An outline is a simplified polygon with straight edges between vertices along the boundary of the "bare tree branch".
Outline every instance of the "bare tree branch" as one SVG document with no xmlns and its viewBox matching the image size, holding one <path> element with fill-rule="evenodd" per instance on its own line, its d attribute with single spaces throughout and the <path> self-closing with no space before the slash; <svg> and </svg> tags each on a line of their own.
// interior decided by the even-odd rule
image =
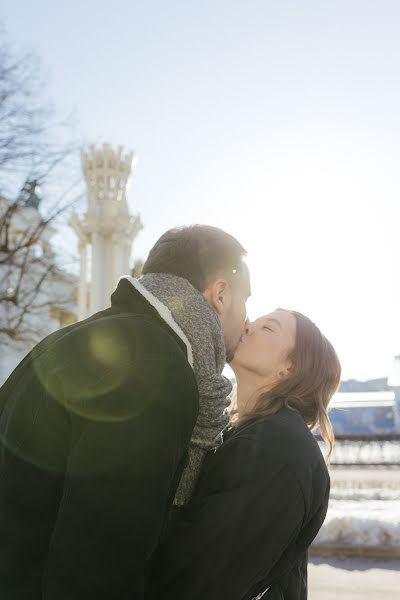
<svg viewBox="0 0 400 600">
<path fill-rule="evenodd" d="M 67 311 L 71 309 L 73 289 L 66 284 L 59 292 L 60 270 L 57 264 L 57 258 L 50 244 L 50 237 L 56 224 L 69 209 L 80 201 L 83 195 L 81 177 L 73 176 L 69 166 L 71 158 L 77 155 L 78 145 L 65 135 L 71 120 L 57 121 L 50 104 L 43 96 L 44 84 L 40 74 L 40 61 L 32 54 L 16 55 L 9 44 L 4 41 L 0 43 L 0 334 L 11 339 L 33 343 L 42 335 L 43 324 L 47 327 L 50 307 L 54 305 Z M 42 191 L 40 199 L 37 193 L 39 186 Z"/>
</svg>

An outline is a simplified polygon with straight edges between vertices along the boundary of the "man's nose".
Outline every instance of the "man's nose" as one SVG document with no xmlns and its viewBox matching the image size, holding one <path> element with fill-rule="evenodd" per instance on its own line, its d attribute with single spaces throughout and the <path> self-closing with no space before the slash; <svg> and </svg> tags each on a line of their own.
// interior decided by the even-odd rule
<svg viewBox="0 0 400 600">
<path fill-rule="evenodd" d="M 252 326 L 250 321 L 247 317 L 243 327 L 243 331 L 245 335 L 251 335 L 252 330 Z"/>
</svg>

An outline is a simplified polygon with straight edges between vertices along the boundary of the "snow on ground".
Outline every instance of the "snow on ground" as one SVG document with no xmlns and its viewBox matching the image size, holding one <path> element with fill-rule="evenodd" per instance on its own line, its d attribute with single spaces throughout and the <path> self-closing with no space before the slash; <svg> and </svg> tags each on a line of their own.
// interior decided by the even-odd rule
<svg viewBox="0 0 400 600">
<path fill-rule="evenodd" d="M 335 472 L 332 473 L 332 485 L 330 501 L 327 517 L 323 526 L 314 542 L 315 545 L 322 544 L 347 544 L 355 546 L 383 546 L 400 547 L 400 482 L 399 471 L 380 471 L 374 476 L 371 471 L 365 471 L 364 479 L 359 471 L 356 477 L 349 469 L 345 478 L 342 471 L 339 481 L 335 476 Z"/>
</svg>

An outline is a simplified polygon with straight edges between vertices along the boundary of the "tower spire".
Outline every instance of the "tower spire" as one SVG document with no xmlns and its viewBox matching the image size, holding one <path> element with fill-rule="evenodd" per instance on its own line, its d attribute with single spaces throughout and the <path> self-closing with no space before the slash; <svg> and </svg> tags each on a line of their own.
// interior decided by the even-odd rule
<svg viewBox="0 0 400 600">
<path fill-rule="evenodd" d="M 80 264 L 81 268 L 79 295 L 79 319 L 83 318 L 109 306 L 110 296 L 120 276 L 129 273 L 129 261 L 133 242 L 143 225 L 139 214 L 132 216 L 129 211 L 126 195 L 129 187 L 133 170 L 138 160 L 133 151 L 125 153 L 123 147 L 119 145 L 114 151 L 109 144 L 104 144 L 99 150 L 93 144 L 86 150 L 81 151 L 82 167 L 86 182 L 88 195 L 88 204 L 86 213 L 81 218 L 74 212 L 69 222 L 79 237 Z M 90 280 L 87 280 L 89 249 L 91 257 Z"/>
</svg>

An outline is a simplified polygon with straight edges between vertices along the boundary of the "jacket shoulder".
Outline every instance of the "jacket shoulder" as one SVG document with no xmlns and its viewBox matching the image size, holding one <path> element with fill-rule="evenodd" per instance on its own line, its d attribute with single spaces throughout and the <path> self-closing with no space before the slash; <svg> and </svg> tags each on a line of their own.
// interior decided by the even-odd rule
<svg viewBox="0 0 400 600">
<path fill-rule="evenodd" d="M 268 451 L 268 456 L 281 460 L 297 463 L 298 459 L 302 462 L 306 459 L 315 462 L 320 462 L 323 458 L 317 442 L 300 414 L 294 411 L 288 409 L 284 409 L 275 415 L 255 419 L 238 428 L 237 435 L 238 438 L 249 438 L 264 451 Z"/>
<path fill-rule="evenodd" d="M 130 404 L 135 398 L 150 405 L 152 400 L 170 404 L 171 408 L 181 406 L 181 410 L 198 410 L 198 391 L 195 376 L 184 352 L 174 338 L 153 319 L 145 315 L 105 312 L 55 332 L 40 342 L 16 368 L 2 388 L 5 398 L 26 393 L 29 388 L 35 399 L 44 398 L 48 391 L 54 397 L 76 398 L 80 402 L 99 401 L 100 397 L 113 398 L 113 404 Z M 182 395 L 187 398 L 182 404 Z"/>
<path fill-rule="evenodd" d="M 262 468 L 286 469 L 290 470 L 302 489 L 308 507 L 316 500 L 324 498 L 329 488 L 330 477 L 322 453 L 317 442 L 301 416 L 296 412 L 285 409 L 275 415 L 256 419 L 242 426 L 230 439 L 231 444 L 246 440 L 253 462 L 259 463 L 256 472 L 262 472 Z M 312 489 L 315 493 L 315 499 L 309 497 Z"/>
</svg>

